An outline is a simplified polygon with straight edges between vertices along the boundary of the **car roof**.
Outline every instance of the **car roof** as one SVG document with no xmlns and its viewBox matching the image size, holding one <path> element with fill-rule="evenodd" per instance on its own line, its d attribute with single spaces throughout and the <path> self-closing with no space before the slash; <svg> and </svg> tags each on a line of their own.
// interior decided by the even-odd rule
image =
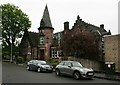
<svg viewBox="0 0 120 85">
<path fill-rule="evenodd" d="M 75 62 L 79 62 L 77 61 L 60 61 L 63 62 L 72 62 L 70 63 Z"/>
<path fill-rule="evenodd" d="M 41 60 L 29 60 L 32 61 L 38 61 L 45 62 L 47 61 Z"/>
</svg>

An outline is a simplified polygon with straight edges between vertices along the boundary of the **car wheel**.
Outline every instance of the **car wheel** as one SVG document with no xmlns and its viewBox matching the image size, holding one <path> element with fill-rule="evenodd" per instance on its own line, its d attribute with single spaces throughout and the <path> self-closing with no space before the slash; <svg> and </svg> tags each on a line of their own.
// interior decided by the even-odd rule
<svg viewBox="0 0 120 85">
<path fill-rule="evenodd" d="M 74 72 L 73 76 L 77 81 L 80 77 L 80 73 L 76 71 L 77 72 Z"/>
<path fill-rule="evenodd" d="M 57 68 L 55 72 L 57 76 L 60 76 L 60 70 L 58 69 Z"/>
<path fill-rule="evenodd" d="M 40 74 L 41 71 L 40 67 L 39 69 L 38 67 L 37 72 L 39 72 Z"/>
<path fill-rule="evenodd" d="M 30 67 L 28 66 L 27 65 L 27 70 L 30 71 Z"/>
</svg>

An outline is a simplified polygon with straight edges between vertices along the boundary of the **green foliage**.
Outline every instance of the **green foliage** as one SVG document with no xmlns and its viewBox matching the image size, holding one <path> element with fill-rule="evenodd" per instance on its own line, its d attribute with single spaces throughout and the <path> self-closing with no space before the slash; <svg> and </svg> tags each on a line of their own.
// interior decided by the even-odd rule
<svg viewBox="0 0 120 85">
<path fill-rule="evenodd" d="M 2 39 L 3 37 L 2 42 L 3 49 L 4 48 L 9 47 L 9 51 L 10 53 L 10 48 L 11 44 L 13 47 L 14 49 L 14 47 L 19 45 L 19 38 L 22 38 L 23 35 L 25 30 L 28 30 L 31 26 L 31 21 L 29 21 L 29 19 L 27 15 L 21 11 L 22 10 L 17 7 L 17 6 L 10 4 L 3 4 L 5 5 L 1 5 L 0 8 L 1 10 L 2 8 L 2 12 L 1 16 L 2 16 L 1 18 L 3 19 L 0 19 L 0 22 L 2 22 L 1 28 L 0 28 L 2 31 Z M 3 51 L 4 53 L 4 50 Z"/>
<path fill-rule="evenodd" d="M 53 61 L 52 57 L 51 59 L 50 57 L 47 61 L 48 63 L 52 63 Z"/>
<path fill-rule="evenodd" d="M 50 58 L 47 60 L 47 64 L 48 63 L 52 65 L 56 65 L 59 64 L 59 60 Z"/>
<path fill-rule="evenodd" d="M 23 57 L 19 57 L 21 56 L 18 57 L 16 62 L 20 64 L 23 63 Z"/>
</svg>

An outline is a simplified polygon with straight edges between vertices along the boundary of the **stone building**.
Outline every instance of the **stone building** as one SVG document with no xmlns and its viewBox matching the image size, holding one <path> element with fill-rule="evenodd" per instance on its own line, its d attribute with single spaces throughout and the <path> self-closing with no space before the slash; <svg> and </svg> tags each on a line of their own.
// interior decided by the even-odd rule
<svg viewBox="0 0 120 85">
<path fill-rule="evenodd" d="M 104 29 L 104 24 L 101 24 L 100 27 L 87 23 L 82 20 L 79 16 L 80 15 L 78 15 L 76 20 L 74 24 L 70 30 L 69 26 L 69 22 L 67 21 L 68 22 L 64 22 L 64 30 L 60 32 L 54 34 L 54 36 L 57 40 L 57 46 L 54 46 L 60 49 L 57 49 L 57 50 L 60 56 L 61 55 L 64 53 L 60 48 L 61 47 L 61 43 L 63 40 L 64 34 L 68 32 L 70 32 L 72 36 L 72 33 L 76 33 L 79 31 L 83 32 L 86 31 L 93 33 L 96 37 L 96 38 L 99 43 L 99 58 L 100 56 L 99 60 L 104 62 L 104 57 L 103 48 L 103 44 L 104 44 L 102 40 L 104 35 L 111 35 L 110 29 L 108 32 Z"/>
<path fill-rule="evenodd" d="M 120 34 L 117 35 L 105 36 L 104 37 L 104 48 L 105 58 L 105 62 L 107 62 L 111 64 L 115 63 L 115 68 L 116 72 L 120 72 L 120 48 L 119 50 L 120 46 Z"/>
<path fill-rule="evenodd" d="M 22 39 L 20 47 L 20 52 L 21 56 L 23 56 L 26 61 L 27 57 L 29 60 L 32 59 L 38 59 L 45 60 L 49 58 L 51 54 L 50 53 L 53 37 L 53 33 L 54 27 L 53 29 L 52 25 L 48 9 L 47 5 L 46 5 L 43 15 L 43 16 L 40 22 L 40 27 L 38 29 L 39 33 L 30 32 L 26 31 Z"/>
<path fill-rule="evenodd" d="M 48 9 L 47 5 L 46 5 L 43 15 L 43 16 L 40 22 L 40 27 L 38 29 L 39 33 L 37 33 L 26 31 L 25 32 L 20 45 L 20 53 L 22 57 L 23 55 L 25 62 L 27 58 L 28 59 L 38 59 L 45 60 L 49 58 L 49 57 L 54 58 L 60 58 L 58 57 L 63 56 L 63 52 L 64 53 L 61 48 L 61 44 L 63 36 L 63 33 L 71 31 L 77 32 L 78 30 L 82 31 L 86 30 L 91 32 L 95 34 L 97 39 L 101 42 L 102 36 L 105 35 L 110 35 L 111 33 L 109 30 L 108 32 L 104 29 L 104 25 L 103 24 L 98 27 L 94 25 L 90 24 L 89 24 L 85 22 L 81 19 L 79 18 L 81 17 L 77 16 L 77 19 L 71 29 L 69 29 L 69 22 L 65 22 L 64 25 L 64 30 L 60 32 L 54 33 L 53 34 L 54 28 L 53 29 L 52 25 Z M 101 51 L 101 56 L 103 56 L 102 53 Z"/>
</svg>

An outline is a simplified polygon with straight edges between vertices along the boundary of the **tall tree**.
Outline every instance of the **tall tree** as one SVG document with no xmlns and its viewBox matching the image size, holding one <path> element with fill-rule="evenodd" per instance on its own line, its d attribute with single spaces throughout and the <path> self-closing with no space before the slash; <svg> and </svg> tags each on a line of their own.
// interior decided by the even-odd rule
<svg viewBox="0 0 120 85">
<path fill-rule="evenodd" d="M 3 49 L 9 47 L 9 50 L 11 46 L 16 47 L 14 46 L 18 45 L 19 37 L 20 39 L 23 35 L 25 30 L 28 30 L 31 26 L 31 21 L 29 21 L 29 19 L 27 15 L 20 10 L 22 9 L 18 9 L 20 8 L 16 6 L 11 4 L 4 4 L 0 6 L 0 8 L 2 11 L 2 22 L 1 20 L 2 24 L 2 36 L 3 40 L 2 38 L 3 45 Z"/>
<path fill-rule="evenodd" d="M 62 43 L 63 49 L 66 55 L 74 55 L 76 57 L 80 57 L 85 58 L 94 59 L 98 58 L 99 50 L 98 42 L 97 42 L 94 34 L 88 31 L 83 30 L 81 31 L 82 30 L 79 30 L 75 31 L 68 31 L 64 32 L 63 39 L 63 45 Z"/>
</svg>

